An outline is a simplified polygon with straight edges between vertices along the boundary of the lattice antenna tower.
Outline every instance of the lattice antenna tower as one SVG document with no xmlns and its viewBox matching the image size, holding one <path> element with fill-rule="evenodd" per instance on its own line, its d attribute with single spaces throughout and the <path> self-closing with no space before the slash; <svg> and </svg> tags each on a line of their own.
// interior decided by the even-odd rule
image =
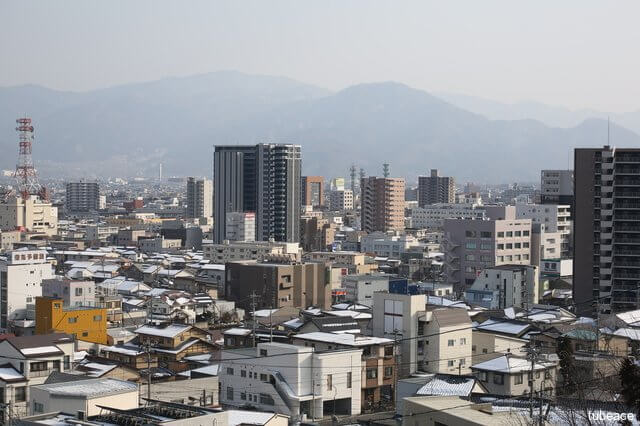
<svg viewBox="0 0 640 426">
<path fill-rule="evenodd" d="M 32 195 L 37 195 L 44 199 L 48 198 L 45 188 L 41 186 L 38 180 L 37 173 L 33 165 L 32 152 L 32 145 L 34 137 L 34 129 L 31 118 L 23 117 L 16 120 L 17 125 L 16 130 L 18 132 L 19 144 L 19 152 L 18 161 L 14 175 L 16 182 L 19 195 L 25 200 Z"/>
</svg>

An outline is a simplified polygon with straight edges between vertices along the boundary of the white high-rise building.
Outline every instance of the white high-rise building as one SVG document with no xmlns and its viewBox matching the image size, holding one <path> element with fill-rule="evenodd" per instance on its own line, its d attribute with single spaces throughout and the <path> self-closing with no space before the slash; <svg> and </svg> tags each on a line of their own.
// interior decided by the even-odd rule
<svg viewBox="0 0 640 426">
<path fill-rule="evenodd" d="M 26 318 L 27 305 L 35 304 L 35 298 L 42 295 L 42 281 L 46 279 L 52 279 L 54 275 L 52 265 L 47 259 L 47 252 L 43 250 L 17 250 L 7 253 L 6 260 L 0 260 L 0 329 L 6 332 L 10 327 L 13 320 Z"/>
<path fill-rule="evenodd" d="M 255 213 L 251 212 L 227 212 L 226 215 L 226 228 L 225 226 L 226 235 L 225 239 L 231 241 L 251 242 L 255 241 L 256 229 Z"/>
</svg>

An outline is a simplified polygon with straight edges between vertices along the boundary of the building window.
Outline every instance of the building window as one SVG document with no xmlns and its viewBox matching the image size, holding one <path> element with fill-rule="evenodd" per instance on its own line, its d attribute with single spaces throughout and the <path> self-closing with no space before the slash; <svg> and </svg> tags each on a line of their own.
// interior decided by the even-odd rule
<svg viewBox="0 0 640 426">
<path fill-rule="evenodd" d="M 93 321 L 98 322 L 98 321 L 102 321 L 102 315 L 94 315 L 93 320 Z"/>
<path fill-rule="evenodd" d="M 384 349 L 384 356 L 393 356 L 394 349 L 393 346 L 386 346 Z"/>
<path fill-rule="evenodd" d="M 352 388 L 352 374 L 353 373 L 349 372 L 347 374 L 347 388 Z"/>
<path fill-rule="evenodd" d="M 327 376 L 327 380 L 326 382 L 327 386 L 327 390 L 331 390 L 333 386 L 333 379 L 332 374 L 328 374 Z"/>
<path fill-rule="evenodd" d="M 69 355 L 65 355 L 64 358 L 64 368 L 65 370 L 69 370 L 70 368 L 70 357 Z"/>
<path fill-rule="evenodd" d="M 515 383 L 516 385 L 524 383 L 523 382 L 523 375 L 521 374 L 515 376 Z"/>
<path fill-rule="evenodd" d="M 265 349 L 260 349 L 260 356 L 267 356 L 267 350 Z"/>
<path fill-rule="evenodd" d="M 366 378 L 369 379 L 376 379 L 377 377 L 377 368 L 367 368 L 366 371 Z"/>
<path fill-rule="evenodd" d="M 391 377 L 393 374 L 393 367 L 392 367 L 389 366 L 384 368 L 384 376 L 387 377 Z"/>
<path fill-rule="evenodd" d="M 241 370 L 241 377 L 246 377 L 246 370 Z"/>
<path fill-rule="evenodd" d="M 30 372 L 42 371 L 46 371 L 48 367 L 48 365 L 47 361 L 42 361 L 44 362 L 34 362 L 30 363 L 29 368 Z"/>
<path fill-rule="evenodd" d="M 227 387 L 226 396 L 227 396 L 227 400 L 234 400 L 234 391 L 232 387 Z"/>
<path fill-rule="evenodd" d="M 475 352 L 476 350 L 476 345 L 472 345 L 472 352 Z"/>
<path fill-rule="evenodd" d="M 86 331 L 82 332 L 82 337 L 88 337 L 88 333 L 89 332 Z"/>
<path fill-rule="evenodd" d="M 504 232 L 498 232 L 497 235 L 498 238 L 504 238 Z"/>
<path fill-rule="evenodd" d="M 68 323 L 72 324 L 73 323 L 77 323 L 77 317 L 69 317 L 68 319 Z"/>
<path fill-rule="evenodd" d="M 487 381 L 487 372 L 481 371 L 480 371 L 476 373 L 476 375 L 480 381 L 485 382 Z"/>
<path fill-rule="evenodd" d="M 273 406 L 275 403 L 272 397 L 268 394 L 260 393 L 260 404 Z"/>
<path fill-rule="evenodd" d="M 24 386 L 20 387 L 16 387 L 14 390 L 14 402 L 25 402 L 26 400 L 26 388 L 27 387 Z"/>
<path fill-rule="evenodd" d="M 453 367 L 454 365 L 454 360 L 448 360 L 447 365 L 449 367 Z"/>
<path fill-rule="evenodd" d="M 503 385 L 504 383 L 504 375 L 500 373 L 494 373 L 493 376 L 493 382 L 494 384 Z"/>
<path fill-rule="evenodd" d="M 460 345 L 465 345 L 466 343 L 466 338 L 461 338 L 460 341 Z"/>
<path fill-rule="evenodd" d="M 234 369 L 232 368 L 227 368 L 226 373 L 227 371 L 227 375 L 234 375 Z"/>
<path fill-rule="evenodd" d="M 33 409 L 35 413 L 43 413 L 44 409 L 42 404 L 35 401 L 34 400 L 34 404 Z"/>
<path fill-rule="evenodd" d="M 263 382 L 268 382 L 268 378 L 267 374 L 265 374 L 261 373 L 260 376 L 260 380 Z"/>
<path fill-rule="evenodd" d="M 455 342 L 455 340 L 453 339 L 449 339 L 448 342 L 448 346 L 454 346 Z"/>
</svg>

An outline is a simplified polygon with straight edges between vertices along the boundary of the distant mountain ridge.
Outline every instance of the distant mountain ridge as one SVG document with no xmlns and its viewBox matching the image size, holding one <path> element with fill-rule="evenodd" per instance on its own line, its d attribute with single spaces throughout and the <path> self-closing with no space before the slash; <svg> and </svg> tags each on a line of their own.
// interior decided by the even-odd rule
<svg viewBox="0 0 640 426">
<path fill-rule="evenodd" d="M 17 116 L 27 114 L 34 118 L 36 129 L 34 159 L 41 174 L 74 177 L 156 175 L 161 161 L 165 175 L 211 175 L 213 145 L 256 143 L 268 141 L 301 144 L 303 151 L 303 173 L 345 177 L 352 162 L 372 175 L 382 173 L 382 163 L 390 162 L 392 175 L 407 177 L 410 181 L 434 167 L 463 181 L 498 182 L 538 180 L 540 168 L 565 168 L 572 148 L 578 146 L 596 146 L 606 144 L 606 120 L 589 119 L 569 128 L 554 128 L 534 120 L 492 120 L 454 105 L 428 93 L 394 82 L 355 85 L 336 93 L 282 77 L 258 76 L 227 71 L 195 76 L 132 84 L 82 93 L 60 92 L 33 85 L 0 89 L 0 168 L 13 170 L 18 152 L 14 121 Z M 640 135 L 614 124 L 611 128 L 611 138 L 617 146 L 636 146 L 640 144 Z"/>
</svg>

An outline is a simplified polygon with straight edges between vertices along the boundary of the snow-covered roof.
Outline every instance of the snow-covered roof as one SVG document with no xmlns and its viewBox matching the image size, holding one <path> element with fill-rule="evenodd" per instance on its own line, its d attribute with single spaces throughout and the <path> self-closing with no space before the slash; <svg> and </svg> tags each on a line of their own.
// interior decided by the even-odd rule
<svg viewBox="0 0 640 426">
<path fill-rule="evenodd" d="M 640 329 L 632 328 L 620 328 L 613 333 L 614 335 L 627 338 L 633 340 L 640 341 Z"/>
<path fill-rule="evenodd" d="M 68 396 L 76 396 L 90 398 L 132 392 L 138 393 L 138 385 L 131 382 L 108 378 L 103 379 L 95 379 L 67 382 L 37 385 L 38 389 L 44 390 L 53 395 Z"/>
<path fill-rule="evenodd" d="M 364 320 L 372 318 L 372 314 L 367 312 L 363 312 L 350 310 L 334 310 L 332 311 L 323 311 L 328 315 L 342 317 L 350 317 L 357 320 L 359 319 Z"/>
<path fill-rule="evenodd" d="M 473 365 L 471 368 L 475 369 L 505 373 L 509 374 L 518 373 L 526 371 L 531 371 L 531 362 L 524 358 L 520 358 L 508 355 L 505 355 Z M 534 364 L 534 370 L 538 370 L 547 368 L 553 365 L 552 363 L 544 363 L 540 362 Z"/>
<path fill-rule="evenodd" d="M 12 367 L 10 365 L 6 365 L 0 368 L 0 380 L 7 382 L 19 381 L 26 380 L 24 376 Z"/>
<path fill-rule="evenodd" d="M 74 352 L 73 355 L 73 361 L 80 361 L 84 359 L 88 354 L 88 352 L 84 351 L 80 351 L 78 352 Z"/>
<path fill-rule="evenodd" d="M 282 325 L 288 328 L 295 330 L 303 326 L 305 322 L 298 318 L 294 318 L 294 319 L 284 322 Z"/>
<path fill-rule="evenodd" d="M 241 328 L 231 328 L 224 331 L 224 334 L 227 335 L 246 336 L 250 334 L 252 330 Z"/>
<path fill-rule="evenodd" d="M 151 326 L 143 326 L 135 330 L 135 333 L 139 334 L 143 334 L 156 336 L 163 337 L 170 337 L 172 338 L 187 330 L 192 327 L 188 325 L 172 324 L 164 328 L 160 328 Z"/>
<path fill-rule="evenodd" d="M 471 309 L 469 305 L 462 301 L 455 300 L 451 300 L 444 297 L 427 295 L 426 298 L 426 303 L 430 305 L 459 308 L 467 309 L 467 310 Z"/>
<path fill-rule="evenodd" d="M 201 363 L 207 364 L 211 361 L 212 357 L 212 353 L 207 353 L 209 354 L 204 354 L 188 356 L 184 357 L 184 360 Z"/>
<path fill-rule="evenodd" d="M 227 422 L 228 426 L 251 425 L 259 426 L 267 424 L 267 423 L 278 414 L 270 413 L 253 411 L 235 410 L 226 410 L 227 416 Z"/>
<path fill-rule="evenodd" d="M 279 310 L 277 309 L 264 309 L 262 310 L 258 310 L 254 312 L 254 317 L 259 318 L 264 318 L 274 314 Z"/>
<path fill-rule="evenodd" d="M 362 336 L 357 336 L 348 333 L 342 334 L 319 332 L 298 334 L 294 336 L 295 339 L 299 339 L 338 344 L 348 346 L 354 346 L 356 347 L 374 345 L 394 343 L 392 339 L 376 337 Z"/>
<path fill-rule="evenodd" d="M 638 310 L 629 311 L 621 313 L 615 315 L 621 321 L 632 327 L 640 327 L 640 309 Z"/>
<path fill-rule="evenodd" d="M 484 331 L 507 334 L 517 336 L 527 330 L 530 326 L 529 324 L 512 321 L 499 320 L 493 319 L 489 319 L 484 322 L 478 325 L 475 329 L 479 331 Z"/>
<path fill-rule="evenodd" d="M 121 346 L 106 346 L 101 348 L 102 351 L 109 352 L 113 352 L 131 356 L 136 356 L 145 353 L 136 346 L 128 345 L 123 345 Z"/>
<path fill-rule="evenodd" d="M 20 349 L 20 352 L 26 356 L 41 355 L 60 353 L 62 352 L 58 347 L 54 346 L 44 346 L 40 347 L 33 347 Z"/>
<path fill-rule="evenodd" d="M 197 339 L 193 339 L 179 346 L 172 349 L 156 348 L 153 349 L 154 352 L 166 353 L 177 354 L 183 351 L 197 343 L 201 341 L 202 340 Z"/>
<path fill-rule="evenodd" d="M 211 364 L 191 370 L 193 372 L 214 376 L 217 376 L 219 371 L 219 364 Z"/>
<path fill-rule="evenodd" d="M 206 270 L 212 270 L 225 271 L 225 265 L 223 264 L 203 264 L 202 266 L 201 264 L 201 269 Z"/>
<path fill-rule="evenodd" d="M 435 375 L 432 379 L 415 392 L 419 395 L 458 396 L 469 396 L 473 390 L 476 380 L 474 377 L 464 376 L 442 375 Z"/>
<path fill-rule="evenodd" d="M 371 309 L 370 307 L 363 305 L 359 304 L 347 303 L 340 303 L 338 304 L 332 305 L 332 308 L 338 310 L 365 310 L 367 311 Z"/>
<path fill-rule="evenodd" d="M 100 377 L 118 367 L 117 364 L 105 364 L 94 362 L 89 362 L 81 365 L 84 369 L 88 369 L 87 375 L 91 377 Z"/>
</svg>

